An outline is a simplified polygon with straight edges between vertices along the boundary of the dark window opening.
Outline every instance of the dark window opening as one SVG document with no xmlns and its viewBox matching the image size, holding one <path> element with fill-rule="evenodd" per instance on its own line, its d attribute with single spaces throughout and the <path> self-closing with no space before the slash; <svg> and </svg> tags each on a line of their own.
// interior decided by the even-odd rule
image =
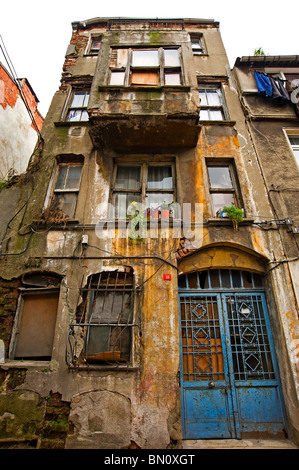
<svg viewBox="0 0 299 470">
<path fill-rule="evenodd" d="M 134 292 L 134 283 L 133 272 L 130 268 L 126 268 L 122 271 L 109 271 L 103 272 L 90 276 L 86 287 L 82 289 L 82 295 L 83 301 L 78 307 L 76 317 L 76 322 L 73 326 L 80 327 L 84 340 L 84 345 L 83 349 L 80 353 L 79 362 L 106 364 L 122 364 L 129 363 L 131 359 L 133 316 Z M 76 354 L 75 347 L 72 354 L 74 359 Z"/>
</svg>

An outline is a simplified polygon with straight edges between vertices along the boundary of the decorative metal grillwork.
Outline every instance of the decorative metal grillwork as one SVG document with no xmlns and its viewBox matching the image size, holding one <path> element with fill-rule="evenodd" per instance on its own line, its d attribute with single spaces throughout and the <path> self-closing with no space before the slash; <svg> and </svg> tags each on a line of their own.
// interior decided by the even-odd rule
<svg viewBox="0 0 299 470">
<path fill-rule="evenodd" d="M 230 335 L 231 347 L 233 362 L 233 372 L 236 380 L 271 379 L 275 379 L 271 355 L 270 346 L 266 326 L 263 306 L 260 294 L 253 294 L 245 297 L 234 295 L 226 295 L 225 300 L 227 307 L 227 313 Z"/>
<path fill-rule="evenodd" d="M 223 369 L 223 360 L 220 336 L 219 320 L 217 302 L 217 298 L 213 296 L 206 296 L 199 299 L 195 297 L 181 297 L 181 315 L 182 345 L 184 381 L 213 380 L 220 380 L 224 378 Z"/>
</svg>

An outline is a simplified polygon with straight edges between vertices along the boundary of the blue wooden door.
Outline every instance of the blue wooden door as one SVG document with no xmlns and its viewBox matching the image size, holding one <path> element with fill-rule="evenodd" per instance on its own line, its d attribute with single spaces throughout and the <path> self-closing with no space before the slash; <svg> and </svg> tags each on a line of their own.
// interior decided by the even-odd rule
<svg viewBox="0 0 299 470">
<path fill-rule="evenodd" d="M 227 292 L 204 293 L 180 293 L 181 357 L 181 373 L 183 437 L 189 439 L 235 438 L 285 435 L 286 426 L 285 422 L 280 385 L 266 304 L 263 292 Z"/>
</svg>

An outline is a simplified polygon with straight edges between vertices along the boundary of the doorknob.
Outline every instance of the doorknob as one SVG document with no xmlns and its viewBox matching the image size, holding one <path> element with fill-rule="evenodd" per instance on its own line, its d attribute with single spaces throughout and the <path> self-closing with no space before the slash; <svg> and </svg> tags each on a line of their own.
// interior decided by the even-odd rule
<svg viewBox="0 0 299 470">
<path fill-rule="evenodd" d="M 215 383 L 214 382 L 210 382 L 209 385 L 210 388 L 214 388 L 215 387 Z"/>
</svg>

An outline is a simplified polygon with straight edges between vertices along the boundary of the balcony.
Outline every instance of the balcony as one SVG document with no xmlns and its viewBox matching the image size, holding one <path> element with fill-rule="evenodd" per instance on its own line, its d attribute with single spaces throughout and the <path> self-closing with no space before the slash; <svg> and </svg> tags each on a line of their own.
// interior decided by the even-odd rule
<svg viewBox="0 0 299 470">
<path fill-rule="evenodd" d="M 199 116 L 199 107 L 189 86 L 174 86 L 142 87 L 98 86 L 97 96 L 90 100 L 88 109 L 90 125 L 90 135 L 95 146 L 108 147 L 116 150 L 145 149 L 188 148 L 196 145 L 200 128 L 198 124 Z"/>
</svg>

